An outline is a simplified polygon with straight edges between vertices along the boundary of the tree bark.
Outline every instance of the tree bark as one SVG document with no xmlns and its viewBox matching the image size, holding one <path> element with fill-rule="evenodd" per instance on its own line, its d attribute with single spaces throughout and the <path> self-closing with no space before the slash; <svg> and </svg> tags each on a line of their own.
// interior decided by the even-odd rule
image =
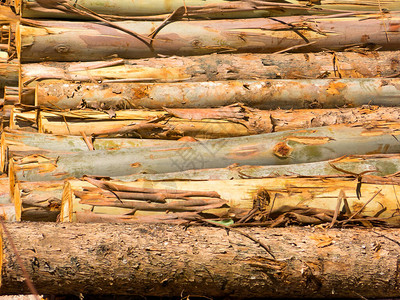
<svg viewBox="0 0 400 300">
<path fill-rule="evenodd" d="M 103 294 L 155 296 L 180 296 L 199 295 L 211 297 L 241 298 L 262 297 L 329 297 L 333 294 L 338 297 L 398 297 L 398 246 L 394 241 L 400 238 L 397 230 L 367 230 L 353 229 L 325 231 L 313 228 L 249 229 L 242 230 L 268 245 L 276 259 L 272 258 L 265 250 L 251 240 L 236 232 L 227 233 L 225 229 L 202 227 L 191 227 L 187 228 L 167 225 L 68 224 L 15 223 L 6 225 L 38 292 L 46 294 Z M 8 239 L 3 235 L 2 283 L 1 292 L 7 294 L 29 292 L 25 286 L 22 273 Z M 333 242 L 322 248 L 320 241 L 329 240 Z"/>
<path fill-rule="evenodd" d="M 262 109 L 320 108 L 357 107 L 366 104 L 389 106 L 398 106 L 400 95 L 400 79 L 390 79 L 371 78 L 367 79 L 314 79 L 246 81 L 191 82 L 173 83 L 115 83 L 105 84 L 54 82 L 50 83 L 39 83 L 36 87 L 36 106 L 64 109 L 77 109 L 83 106 L 91 108 L 111 107 L 128 108 L 144 107 L 153 109 L 172 108 L 204 108 L 224 106 L 240 102 L 247 106 Z"/>
<path fill-rule="evenodd" d="M 108 137 L 115 136 L 129 136 L 154 139 L 179 139 L 183 137 L 189 137 L 207 139 L 243 136 L 305 128 L 343 124 L 363 124 L 373 122 L 377 120 L 392 122 L 400 120 L 400 108 L 380 108 L 376 107 L 349 109 L 334 109 L 296 110 L 286 111 L 282 110 L 266 111 L 251 109 L 239 104 L 229 106 L 212 109 L 164 109 L 165 112 L 144 110 L 124 110 L 113 112 L 112 116 L 104 112 L 85 110 L 69 112 L 39 112 L 37 121 L 39 132 L 61 135 L 77 135 L 81 136 L 83 132 L 88 135 Z"/>
<path fill-rule="evenodd" d="M 57 180 L 69 177 L 80 177 L 84 175 L 115 176 L 120 176 L 138 173 L 165 173 L 182 171 L 192 169 L 223 168 L 233 164 L 244 165 L 279 165 L 321 161 L 335 158 L 345 155 L 352 155 L 388 153 L 398 153 L 400 149 L 400 144 L 395 137 L 399 132 L 397 123 L 392 124 L 383 122 L 382 124 L 368 125 L 368 128 L 340 125 L 256 135 L 251 136 L 183 143 L 178 146 L 172 145 L 168 147 L 148 147 L 125 149 L 114 151 L 91 151 L 74 154 L 54 153 L 54 157 L 47 157 L 34 155 L 15 160 L 17 176 L 20 180 L 36 181 Z"/>
<path fill-rule="evenodd" d="M 101 60 L 114 55 L 124 58 L 136 58 L 153 57 L 158 54 L 165 55 L 200 55 L 228 51 L 234 53 L 252 52 L 271 53 L 290 49 L 303 52 L 316 52 L 328 49 L 336 51 L 364 48 L 386 50 L 398 50 L 400 46 L 400 38 L 398 25 L 399 19 L 397 14 L 387 15 L 383 21 L 381 14 L 379 18 L 370 17 L 322 18 L 310 16 L 306 18 L 300 17 L 282 17 L 278 19 L 267 19 L 259 18 L 253 19 L 198 21 L 194 22 L 186 21 L 178 21 L 161 28 L 150 45 L 150 40 L 144 37 L 150 35 L 156 28 L 160 26 L 162 22 L 140 22 L 130 21 L 113 23 L 141 35 L 140 39 L 115 28 L 98 23 L 81 22 L 29 21 L 30 26 L 21 24 L 17 27 L 16 38 L 17 52 L 21 62 L 35 62 L 47 60 L 62 61 L 86 61 Z"/>
<path fill-rule="evenodd" d="M 187 115 L 183 118 L 179 116 L 175 117 L 173 112 L 166 112 L 142 110 L 123 110 L 115 112 L 111 117 L 108 113 L 89 110 L 74 111 L 66 114 L 62 113 L 40 112 L 38 118 L 38 126 L 39 132 L 66 135 L 79 135 L 83 132 L 88 135 L 101 136 L 125 136 L 127 135 L 139 138 L 162 139 L 171 139 L 175 140 L 187 136 L 195 138 L 214 138 L 238 136 L 242 136 L 265 132 L 272 132 L 272 126 L 268 113 L 262 112 L 257 112 L 247 121 L 244 116 L 246 109 L 239 106 L 231 106 L 203 112 L 199 111 L 200 118 L 195 116 L 191 117 L 191 112 L 187 112 Z M 186 112 L 184 111 L 175 113 L 177 114 Z"/>
<path fill-rule="evenodd" d="M 344 10 L 357 11 L 371 11 L 378 12 L 382 9 L 387 10 L 398 10 L 395 0 L 381 0 L 380 6 L 373 1 L 348 0 L 336 1 L 326 0 L 306 6 L 301 0 L 291 1 L 240 1 L 208 0 L 204 1 L 192 0 L 185 1 L 185 7 L 183 7 L 181 1 L 158 2 L 156 6 L 153 1 L 136 1 L 132 3 L 128 1 L 122 1 L 116 2 L 108 0 L 98 1 L 88 0 L 84 0 L 77 3 L 81 6 L 109 18 L 116 18 L 119 16 L 143 16 L 142 19 L 165 19 L 169 15 L 163 15 L 185 8 L 185 12 L 178 15 L 179 17 L 206 18 L 237 18 L 266 17 L 288 15 L 303 15 L 313 13 L 319 13 L 324 14 L 329 13 L 340 12 Z M 48 3 L 46 7 L 40 5 L 40 1 L 30 0 L 15 0 L 13 5 L 15 9 L 23 18 L 66 18 L 89 19 L 83 15 L 75 14 L 66 7 L 55 4 L 53 5 L 61 9 L 52 8 Z M 71 5 L 75 4 L 74 0 L 66 1 Z"/>
<path fill-rule="evenodd" d="M 268 213 L 272 216 L 276 215 L 287 207 L 306 207 L 316 209 L 335 211 L 340 194 L 346 200 L 351 214 L 355 213 L 365 205 L 361 212 L 357 214 L 358 218 L 367 217 L 379 217 L 382 222 L 398 227 L 400 223 L 399 218 L 389 219 L 396 214 L 397 209 L 396 190 L 400 182 L 397 178 L 391 177 L 387 178 L 368 175 L 364 175 L 359 182 L 356 177 L 327 177 L 323 176 L 299 177 L 283 177 L 256 179 L 192 181 L 194 180 L 148 181 L 121 182 L 116 180 L 86 178 L 87 181 L 70 180 L 71 192 L 64 190 L 61 210 L 62 214 L 61 221 L 80 221 L 79 214 L 90 211 L 100 216 L 105 214 L 110 215 L 126 214 L 126 220 L 133 221 L 139 219 L 144 215 L 148 215 L 148 221 L 155 222 L 150 217 L 156 213 L 164 216 L 169 213 L 190 212 L 206 213 L 237 220 L 254 208 L 256 201 L 262 202 L 260 210 Z M 193 221 L 193 215 L 186 218 Z M 160 203 L 160 198 L 166 203 Z M 339 211 L 343 210 L 341 204 Z"/>
<path fill-rule="evenodd" d="M 21 65 L 21 73 L 20 84 L 26 84 L 30 82 L 29 86 L 35 86 L 38 81 L 58 79 L 68 81 L 90 81 L 97 80 L 106 83 L 115 80 L 121 80 L 183 81 L 188 80 L 197 82 L 206 81 L 237 80 L 272 79 L 329 78 L 356 78 L 389 77 L 398 75 L 400 71 L 399 51 L 365 52 L 364 53 L 346 52 L 326 53 L 328 52 L 300 54 L 295 53 L 275 54 L 228 54 L 208 55 L 189 57 L 171 57 L 130 60 L 117 59 L 108 61 L 63 63 L 59 62 L 46 62 Z"/>
</svg>

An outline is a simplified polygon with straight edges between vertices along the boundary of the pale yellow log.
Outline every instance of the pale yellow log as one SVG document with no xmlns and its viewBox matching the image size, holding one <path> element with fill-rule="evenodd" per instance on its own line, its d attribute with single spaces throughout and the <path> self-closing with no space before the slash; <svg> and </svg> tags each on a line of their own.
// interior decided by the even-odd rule
<svg viewBox="0 0 400 300">
<path fill-rule="evenodd" d="M 269 197 L 266 208 L 267 212 L 273 205 L 274 209 L 287 205 L 296 206 L 304 206 L 335 210 L 340 192 L 344 193 L 352 212 L 357 211 L 374 196 L 374 198 L 360 214 L 364 216 L 373 216 L 384 208 L 387 209 L 379 216 L 383 218 L 390 217 L 397 212 L 398 208 L 397 194 L 400 190 L 397 181 L 385 184 L 363 183 L 361 189 L 361 198 L 357 198 L 357 188 L 358 180 L 344 177 L 331 177 L 287 178 L 274 178 L 233 180 L 185 181 L 160 181 L 116 182 L 130 187 L 177 190 L 210 191 L 217 192 L 228 204 L 232 208 L 251 209 L 255 198 L 268 193 Z M 75 219 L 76 212 L 90 210 L 92 205 L 80 204 L 76 196 L 74 200 L 67 204 L 72 204 L 65 214 Z M 81 191 L 85 188 L 95 187 L 86 181 L 74 180 L 70 182 L 73 191 Z M 108 209 L 104 207 L 97 213 L 120 214 L 124 211 L 128 213 L 129 209 Z"/>
</svg>

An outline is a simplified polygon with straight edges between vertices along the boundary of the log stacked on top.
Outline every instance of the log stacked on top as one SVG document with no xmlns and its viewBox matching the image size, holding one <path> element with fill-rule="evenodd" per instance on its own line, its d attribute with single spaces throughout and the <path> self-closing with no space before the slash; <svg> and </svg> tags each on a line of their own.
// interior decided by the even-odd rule
<svg viewBox="0 0 400 300">
<path fill-rule="evenodd" d="M 332 177 L 354 187 L 353 193 L 345 192 L 347 200 L 363 206 L 380 187 L 371 188 L 370 194 L 360 192 L 360 183 L 383 185 L 389 183 L 381 176 L 389 176 L 396 185 L 399 121 L 398 103 L 400 96 L 399 28 L 395 2 L 325 1 L 307 6 L 301 1 L 198 1 L 174 2 L 169 6 L 151 5 L 146 1 L 127 2 L 91 1 L 43 1 L 24 0 L 6 2 L 8 6 L 2 6 L 2 41 L 5 57 L 1 84 L 4 88 L 1 151 L 1 169 L 9 177 L 11 198 L 20 198 L 23 204 L 22 218 L 37 220 L 56 220 L 62 203 L 70 203 L 61 220 L 77 220 L 74 209 L 97 214 L 87 220 L 185 221 L 205 218 L 231 218 L 238 221 L 247 209 L 251 209 L 260 190 L 265 191 L 265 204 L 260 210 L 280 209 L 282 205 L 309 205 L 324 209 L 333 209 L 342 189 L 337 188 L 331 201 L 313 201 L 319 198 L 312 192 L 302 192 L 303 202 L 290 197 L 276 205 L 272 200 L 280 196 L 282 182 L 289 184 L 290 177 L 321 184 Z M 380 193 L 374 199 L 390 212 L 397 209 L 394 190 L 379 203 Z M 109 185 L 120 181 L 135 185 L 135 191 L 110 191 Z M 230 196 L 227 180 L 235 178 L 243 188 L 234 197 Z M 103 183 L 95 185 L 86 179 L 94 176 Z M 365 209 L 359 212 L 362 217 L 376 216 Z M 263 182 L 264 177 L 277 177 L 272 182 Z M 348 160 L 348 168 L 335 167 Z M 203 193 L 216 193 L 209 200 Z M 188 193 L 192 196 L 172 196 Z M 163 203 L 151 203 L 156 198 Z M 203 185 L 194 183 L 201 178 Z"/>
<path fill-rule="evenodd" d="M 176 0 L 167 2 L 137 1 L 83 0 L 79 1 L 7 0 L 0 7 L 0 81 L 2 113 L 0 200 L 0 213 L 10 221 L 21 220 L 35 221 L 192 224 L 204 222 L 218 226 L 286 226 L 290 224 L 332 226 L 399 227 L 399 212 L 400 132 L 399 113 L 400 87 L 400 14 L 397 0 L 363 1 L 359 0 L 283 1 Z M 283 264 L 269 258 L 273 264 L 262 263 L 263 271 Z M 106 290 L 116 293 L 126 291 L 113 281 L 114 288 Z M 164 296 L 162 292 L 149 291 L 149 295 Z M 2 289 L 10 292 L 17 284 Z"/>
</svg>

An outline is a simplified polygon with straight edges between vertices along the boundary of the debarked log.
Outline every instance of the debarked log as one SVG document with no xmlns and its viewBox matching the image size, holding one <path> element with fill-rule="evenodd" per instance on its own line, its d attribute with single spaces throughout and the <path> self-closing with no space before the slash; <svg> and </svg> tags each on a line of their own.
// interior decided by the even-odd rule
<svg viewBox="0 0 400 300">
<path fill-rule="evenodd" d="M 396 215 L 398 209 L 396 195 L 400 180 L 395 177 L 382 177 L 370 175 L 364 175 L 359 181 L 356 176 L 351 177 L 341 176 L 282 177 L 255 179 L 194 181 L 190 180 L 152 181 L 144 181 L 122 182 L 105 178 L 98 179 L 84 176 L 84 181 L 69 180 L 70 187 L 64 189 L 60 220 L 65 221 L 81 221 L 81 213 L 90 212 L 100 215 L 106 214 L 111 215 L 126 214 L 126 220 L 130 219 L 133 221 L 149 212 L 157 212 L 159 217 L 171 213 L 184 212 L 188 213 L 193 212 L 216 214 L 220 217 L 240 219 L 240 215 L 254 208 L 258 205 L 260 210 L 274 215 L 288 207 L 305 207 L 335 211 L 339 197 L 346 199 L 346 204 L 351 215 L 359 210 L 357 217 L 374 217 L 393 226 L 400 226 L 399 220 L 391 217 Z M 186 220 L 193 220 L 193 216 L 186 216 Z M 185 220 L 185 215 L 180 218 Z"/>
<path fill-rule="evenodd" d="M 105 61 L 89 62 L 49 62 L 22 64 L 20 74 L 20 84 L 35 86 L 38 81 L 58 79 L 68 81 L 90 81 L 97 80 L 105 83 L 119 80 L 132 81 L 183 81 L 187 80 L 196 81 L 244 80 L 265 79 L 338 78 L 353 78 L 394 77 L 400 73 L 400 51 L 382 51 L 365 53 L 345 52 L 328 53 L 328 52 L 300 54 L 296 53 L 274 54 L 230 54 L 206 55 L 190 57 L 171 57 L 130 60 L 117 59 Z"/>
<path fill-rule="evenodd" d="M 122 181 L 133 181 L 137 180 L 160 181 L 187 180 L 221 180 L 244 179 L 257 179 L 269 177 L 290 176 L 340 176 L 355 174 L 366 174 L 384 176 L 395 174 L 400 172 L 400 156 L 397 154 L 381 154 L 379 155 L 363 155 L 359 156 L 355 155 L 346 156 L 333 160 L 310 163 L 306 163 L 287 165 L 253 166 L 237 166 L 233 165 L 225 168 L 203 169 L 182 171 L 178 172 L 155 174 L 134 174 L 126 176 L 112 177 Z"/>
<path fill-rule="evenodd" d="M 78 110 L 66 112 L 31 112 L 37 115 L 38 132 L 62 135 L 77 135 L 81 136 L 83 131 L 86 135 L 105 137 L 120 136 L 128 136 L 145 139 L 179 139 L 185 137 L 190 137 L 198 139 L 207 139 L 242 136 L 305 128 L 343 124 L 365 124 L 377 120 L 391 122 L 400 121 L 400 108 L 377 107 L 369 106 L 358 108 L 295 110 L 287 111 L 283 110 L 265 111 L 249 108 L 239 104 L 232 105 L 213 109 L 164 109 L 164 111 L 138 110 L 121 110 L 110 113 L 90 110 Z"/>
<path fill-rule="evenodd" d="M 10 62 L 0 62 L 0 87 L 9 86 L 18 86 L 19 70 L 19 66 L 17 62 L 16 61 L 12 61 Z"/>
<path fill-rule="evenodd" d="M 13 159 L 18 179 L 31 181 L 54 180 L 70 177 L 80 177 L 84 175 L 115 176 L 120 176 L 138 173 L 162 173 L 175 172 L 193 169 L 222 168 L 235 164 L 242 165 L 282 165 L 321 161 L 335 158 L 345 155 L 360 154 L 399 153 L 400 145 L 396 137 L 400 132 L 398 123 L 384 123 L 378 124 L 369 124 L 365 127 L 340 125 L 256 135 L 251 136 L 191 142 L 165 147 L 148 147 L 134 148 L 110 151 L 90 151 L 73 154 L 68 154 L 53 152 L 53 156 L 33 155 L 17 159 Z"/>
<path fill-rule="evenodd" d="M 122 19 L 135 16 L 141 16 L 141 19 L 162 20 L 169 16 L 164 14 L 174 13 L 174 19 L 187 18 L 239 18 L 266 17 L 288 15 L 301 15 L 313 13 L 319 13 L 324 14 L 337 12 L 343 12 L 344 10 L 357 11 L 369 11 L 378 12 L 382 10 L 398 10 L 395 0 L 382 0 L 379 5 L 372 1 L 349 0 L 339 1 L 323 1 L 306 5 L 301 1 L 250 1 L 236 0 L 232 1 L 222 0 L 188 0 L 183 3 L 179 0 L 157 3 L 157 6 L 151 1 L 118 1 L 118 2 L 107 0 L 98 1 L 88 0 L 82 0 L 78 3 L 71 1 L 65 1 L 65 6 L 58 3 L 44 2 L 33 0 L 16 0 L 12 3 L 16 12 L 21 14 L 23 18 L 62 18 L 91 19 L 86 14 L 77 12 L 75 8 L 79 8 L 83 11 L 92 11 L 109 19 Z"/>
<path fill-rule="evenodd" d="M 51 151 L 66 152 L 71 152 L 90 151 L 89 145 L 87 144 L 82 136 L 66 136 L 46 134 L 16 130 L 11 130 L 7 129 L 2 132 L 0 145 L 1 157 L 1 167 L 4 173 L 7 171 L 8 160 L 12 157 L 20 157 L 34 154 L 51 155 Z M 94 150 L 115 150 L 132 147 L 157 146 L 178 145 L 185 141 L 178 141 L 145 139 L 123 138 L 97 138 L 90 141 Z"/>
<path fill-rule="evenodd" d="M 233 231 L 228 235 L 225 229 L 205 227 L 190 227 L 163 225 L 73 224 L 26 223 L 19 224 L 12 223 L 6 225 L 38 292 L 46 294 L 70 294 L 75 293 L 156 296 L 180 296 L 200 295 L 211 297 L 243 298 L 256 297 L 331 297 L 333 292 L 337 297 L 398 297 L 397 276 L 398 245 L 394 241 L 400 238 L 398 230 L 332 229 L 328 231 L 313 228 L 243 229 L 241 230 L 268 245 L 275 260 L 261 247 L 243 235 Z M 2 243 L 3 247 L 1 280 L 1 293 L 6 294 L 28 292 L 14 252 L 7 237 L 3 234 Z M 329 239 L 333 242 L 322 248 L 320 241 Z"/>
<path fill-rule="evenodd" d="M 262 109 L 320 108 L 355 107 L 367 104 L 387 106 L 397 106 L 400 102 L 400 79 L 364 78 L 360 79 L 310 79 L 286 80 L 282 79 L 264 80 L 250 80 L 199 82 L 162 83 L 109 83 L 105 84 L 57 82 L 44 82 L 36 85 L 36 105 L 49 108 L 68 109 L 77 109 L 82 107 L 95 108 L 108 108 L 112 107 L 121 108 L 133 108 L 142 107 L 154 109 L 171 108 L 204 108 L 224 106 L 240 102 L 250 107 Z"/>
<path fill-rule="evenodd" d="M 342 175 L 346 174 L 342 170 L 359 174 L 369 170 L 369 174 L 384 176 L 396 173 L 400 171 L 400 157 L 396 154 L 380 154 L 378 155 L 368 155 L 343 157 L 337 160 L 290 165 L 268 166 L 230 166 L 226 168 L 214 169 L 204 169 L 183 171 L 174 173 L 150 174 L 135 174 L 117 178 L 126 181 L 132 181 L 140 179 L 149 180 L 177 180 L 182 179 L 203 180 L 207 180 L 211 179 L 218 180 L 283 176 L 293 176 Z M 2 167 L 7 166 L 8 160 L 13 157 L 20 157 L 37 154 L 50 156 L 51 151 L 61 152 L 60 151 L 74 152 L 79 151 L 89 151 L 88 146 L 81 137 L 75 136 L 59 136 L 19 131 L 3 131 L 1 147 L 2 155 Z M 129 139 L 118 138 L 114 139 L 94 139 L 93 144 L 95 150 L 114 150 L 131 147 L 137 147 L 171 145 L 177 145 L 188 142 L 182 141 Z M 332 163 L 339 168 L 339 170 L 332 167 Z M 5 167 L 4 172 L 8 171 Z"/>
<path fill-rule="evenodd" d="M 187 112 L 186 116 L 180 118 L 179 113 L 186 114 L 184 112 L 135 110 L 125 110 L 114 112 L 111 116 L 107 113 L 90 110 L 73 111 L 65 113 L 59 112 L 39 112 L 37 124 L 39 132 L 66 135 L 82 135 L 82 131 L 87 135 L 107 137 L 114 136 L 130 136 L 138 138 L 163 139 L 177 140 L 185 136 L 196 138 L 216 138 L 236 136 L 242 136 L 272 131 L 272 127 L 268 112 L 263 112 L 255 113 L 253 117 L 246 121 L 242 111 L 247 110 L 239 105 L 237 106 L 225 107 L 209 111 L 198 111 L 199 117 L 195 116 L 196 112 Z"/>
<path fill-rule="evenodd" d="M 217 218 L 226 214 L 229 208 L 229 200 L 223 199 L 218 192 L 207 187 L 202 189 L 188 190 L 182 189 L 178 187 L 168 188 L 162 188 L 144 187 L 140 184 L 131 186 L 125 183 L 106 182 L 91 178 L 86 178 L 87 181 L 71 180 L 67 182 L 64 186 L 61 209 L 60 221 L 64 222 L 79 221 L 83 220 L 82 216 L 87 216 L 87 212 L 91 212 L 93 216 L 99 216 L 118 217 L 125 216 L 125 222 L 159 222 L 174 223 L 202 218 L 200 214 L 205 214 Z M 238 205 L 247 206 L 244 202 Z M 116 199 L 119 203 L 115 203 Z"/>
<path fill-rule="evenodd" d="M 271 53 L 290 49 L 303 52 L 316 52 L 328 49 L 338 51 L 362 48 L 388 50 L 398 50 L 400 46 L 400 30 L 397 25 L 400 17 L 394 13 L 385 15 L 332 18 L 316 17 L 281 17 L 277 19 L 266 19 L 262 18 L 233 20 L 183 21 L 174 22 L 159 28 L 162 22 L 138 22 L 132 21 L 113 23 L 143 36 L 149 36 L 155 29 L 157 33 L 149 43 L 149 39 L 138 38 L 132 35 L 100 23 L 88 22 L 30 21 L 24 25 L 18 25 L 16 35 L 16 44 L 18 56 L 22 62 L 35 62 L 47 60 L 62 61 L 83 61 L 102 60 L 114 55 L 124 58 L 136 58 L 153 57 L 157 54 L 166 55 L 201 55 L 219 52 L 248 52 Z"/>
<path fill-rule="evenodd" d="M 20 203 L 20 220 L 25 221 L 48 221 L 53 222 L 57 221 L 58 216 L 60 212 L 63 189 L 63 182 L 16 182 L 10 179 L 10 188 L 15 192 L 10 196 L 13 203 Z"/>
</svg>

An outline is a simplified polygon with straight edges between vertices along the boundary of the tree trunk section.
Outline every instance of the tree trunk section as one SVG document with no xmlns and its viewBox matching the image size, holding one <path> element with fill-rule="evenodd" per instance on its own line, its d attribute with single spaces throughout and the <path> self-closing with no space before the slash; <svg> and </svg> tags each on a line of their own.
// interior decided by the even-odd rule
<svg viewBox="0 0 400 300">
<path fill-rule="evenodd" d="M 73 224 L 15 223 L 6 225 L 39 294 L 103 294 L 155 296 L 171 296 L 202 295 L 210 297 L 243 298 L 258 297 L 333 297 L 351 298 L 360 295 L 371 298 L 398 297 L 398 246 L 394 241 L 400 238 L 397 230 L 367 230 L 353 229 L 324 231 L 312 228 L 261 229 L 257 228 L 242 230 L 268 245 L 275 256 L 276 261 L 262 248 L 249 239 L 235 232 L 228 234 L 225 229 L 202 227 L 192 227 L 188 228 L 166 225 Z M 2 279 L 1 292 L 5 294 L 28 293 L 16 258 L 7 238 L 3 234 Z M 332 243 L 324 247 L 319 246 L 319 241 L 331 239 Z"/>
<path fill-rule="evenodd" d="M 144 107 L 152 109 L 173 108 L 205 108 L 229 105 L 239 102 L 250 107 L 262 109 L 320 108 L 357 107 L 366 104 L 385 106 L 397 106 L 400 101 L 400 79 L 391 79 L 371 78 L 369 79 L 316 79 L 245 81 L 192 82 L 172 83 L 116 83 L 104 84 L 59 82 L 39 83 L 36 87 L 36 106 L 64 109 L 78 109 L 83 106 L 94 108 L 105 107 L 130 108 Z"/>
<path fill-rule="evenodd" d="M 31 181 L 58 180 L 69 177 L 80 177 L 84 175 L 113 176 L 120 176 L 141 173 L 163 173 L 176 172 L 193 169 L 222 168 L 235 164 L 242 165 L 280 165 L 322 161 L 339 157 L 345 155 L 355 155 L 389 153 L 398 153 L 400 149 L 400 144 L 395 137 L 399 132 L 397 123 L 376 124 L 368 128 L 340 125 L 256 135 L 251 136 L 183 143 L 178 146 L 174 145 L 167 147 L 148 147 L 125 149 L 114 151 L 92 151 L 70 154 L 52 152 L 55 156 L 49 157 L 33 155 L 14 160 L 18 179 Z"/>
<path fill-rule="evenodd" d="M 16 130 L 3 130 L 2 134 L 0 147 L 1 151 L 1 167 L 3 172 L 7 172 L 7 165 L 10 158 L 15 157 L 21 157 L 35 154 L 51 156 L 51 152 L 75 152 L 88 151 L 90 150 L 88 145 L 84 140 L 82 136 L 63 136 Z M 123 138 L 96 138 L 92 143 L 95 150 L 115 150 L 133 147 L 143 147 L 150 146 L 154 147 L 161 146 L 167 146 L 178 145 L 184 141 L 178 141 L 145 139 Z"/>
<path fill-rule="evenodd" d="M 108 113 L 88 110 L 82 110 L 63 113 L 39 112 L 37 122 L 39 132 L 60 135 L 77 135 L 81 136 L 83 131 L 86 135 L 106 137 L 119 136 L 129 136 L 144 139 L 179 139 L 185 137 L 192 137 L 198 139 L 210 139 L 242 136 L 313 127 L 346 124 L 363 124 L 373 122 L 377 120 L 392 122 L 400 121 L 400 108 L 385 108 L 371 107 L 351 109 L 347 108 L 336 109 L 293 110 L 287 111 L 281 110 L 263 111 L 246 107 L 240 104 L 228 106 L 212 109 L 164 109 L 164 112 L 147 110 L 123 110 L 114 112 L 111 117 Z"/>
<path fill-rule="evenodd" d="M 99 80 L 105 83 L 117 80 L 166 81 L 184 81 L 188 80 L 196 82 L 207 81 L 240 80 L 269 79 L 344 78 L 359 78 L 386 77 L 395 76 L 400 73 L 400 51 L 382 51 L 361 53 L 349 52 L 337 52 L 333 54 L 325 52 L 300 54 L 296 53 L 274 54 L 230 54 L 206 55 L 190 57 L 172 57 L 129 60 L 116 59 L 108 61 L 86 62 L 46 62 L 21 65 L 21 73 L 20 84 L 31 82 L 28 86 L 35 86 L 38 81 L 58 79 L 68 81 L 88 81 Z"/>
<path fill-rule="evenodd" d="M 16 61 L 12 61 L 8 63 L 4 62 L 0 62 L 0 87 L 11 86 L 18 86 L 19 70 L 19 66 L 17 62 Z"/>
<path fill-rule="evenodd" d="M 337 1 L 325 0 L 317 3 L 313 2 L 306 6 L 304 2 L 300 0 L 292 1 L 265 1 L 251 2 L 238 0 L 234 1 L 220 0 L 187 0 L 184 4 L 178 0 L 157 2 L 151 1 L 136 1 L 133 3 L 129 1 L 120 1 L 116 2 L 108 0 L 97 1 L 89 0 L 82 0 L 78 4 L 97 13 L 109 18 L 140 16 L 144 19 L 164 19 L 175 10 L 186 8 L 185 9 L 186 14 L 181 16 L 194 18 L 198 17 L 207 18 L 238 18 L 267 17 L 287 15 L 304 15 L 312 13 L 317 13 L 324 14 L 344 11 L 367 11 L 378 12 L 382 9 L 387 10 L 398 10 L 396 0 L 380 0 L 380 6 L 373 1 L 347 0 Z M 89 19 L 87 16 L 74 13 L 65 9 L 61 10 L 50 7 L 44 7 L 34 0 L 15 0 L 13 4 L 15 10 L 25 18 L 64 18 Z M 66 1 L 71 5 L 75 4 L 74 0 Z"/>
<path fill-rule="evenodd" d="M 122 181 L 133 181 L 138 180 L 159 181 L 182 180 L 221 180 L 244 179 L 253 179 L 269 177 L 290 176 L 329 176 L 346 175 L 348 171 L 359 175 L 367 170 L 370 175 L 385 176 L 394 174 L 400 171 L 400 157 L 396 154 L 388 154 L 384 155 L 370 155 L 360 156 L 352 155 L 335 160 L 289 165 L 251 166 L 229 166 L 225 168 L 202 169 L 168 173 L 154 174 L 134 174 L 126 176 L 112 177 Z M 336 166 L 340 169 L 335 169 L 331 164 Z"/>
<path fill-rule="evenodd" d="M 255 201 L 263 200 L 262 211 L 270 212 L 271 216 L 279 214 L 287 207 L 306 207 L 316 209 L 329 210 L 333 213 L 336 208 L 338 198 L 342 192 L 352 214 L 358 211 L 362 206 L 367 206 L 358 214 L 358 218 L 367 217 L 379 217 L 383 223 L 396 227 L 400 226 L 400 221 L 398 217 L 392 218 L 397 210 L 396 191 L 400 182 L 397 178 L 384 178 L 365 174 L 361 180 L 362 186 L 358 188 L 359 182 L 356 178 L 335 176 L 331 177 L 320 176 L 310 177 L 278 177 L 274 178 L 207 181 L 177 180 L 165 181 L 144 181 L 122 182 L 114 180 L 88 178 L 84 181 L 74 180 L 69 181 L 71 188 L 71 194 L 64 189 L 61 211 L 63 221 L 79 221 L 79 213 L 90 212 L 100 215 L 106 214 L 111 215 L 126 214 L 126 219 L 131 221 L 140 220 L 141 216 L 167 215 L 171 213 L 206 213 L 237 220 L 254 207 Z M 188 219 L 193 221 L 193 215 Z M 181 216 L 184 221 L 186 216 Z"/>
<path fill-rule="evenodd" d="M 263 53 L 270 53 L 292 49 L 302 52 L 317 52 L 328 49 L 336 51 L 364 48 L 386 50 L 398 50 L 400 46 L 400 37 L 398 25 L 399 15 L 385 15 L 386 19 L 363 17 L 330 18 L 310 17 L 307 21 L 302 17 L 282 17 L 278 20 L 261 18 L 232 20 L 184 21 L 173 22 L 160 29 L 150 47 L 148 39 L 141 40 L 120 30 L 100 23 L 88 22 L 35 21 L 29 21 L 33 26 L 18 24 L 16 35 L 16 44 L 18 56 L 22 62 L 35 62 L 47 60 L 62 61 L 85 61 L 102 60 L 113 55 L 123 58 L 138 58 L 153 57 L 157 54 L 185 56 L 192 55 L 201 55 L 228 51 L 232 53 L 256 52 Z M 160 26 L 162 22 L 144 22 L 127 21 L 113 23 L 146 37 L 155 29 Z"/>
</svg>

